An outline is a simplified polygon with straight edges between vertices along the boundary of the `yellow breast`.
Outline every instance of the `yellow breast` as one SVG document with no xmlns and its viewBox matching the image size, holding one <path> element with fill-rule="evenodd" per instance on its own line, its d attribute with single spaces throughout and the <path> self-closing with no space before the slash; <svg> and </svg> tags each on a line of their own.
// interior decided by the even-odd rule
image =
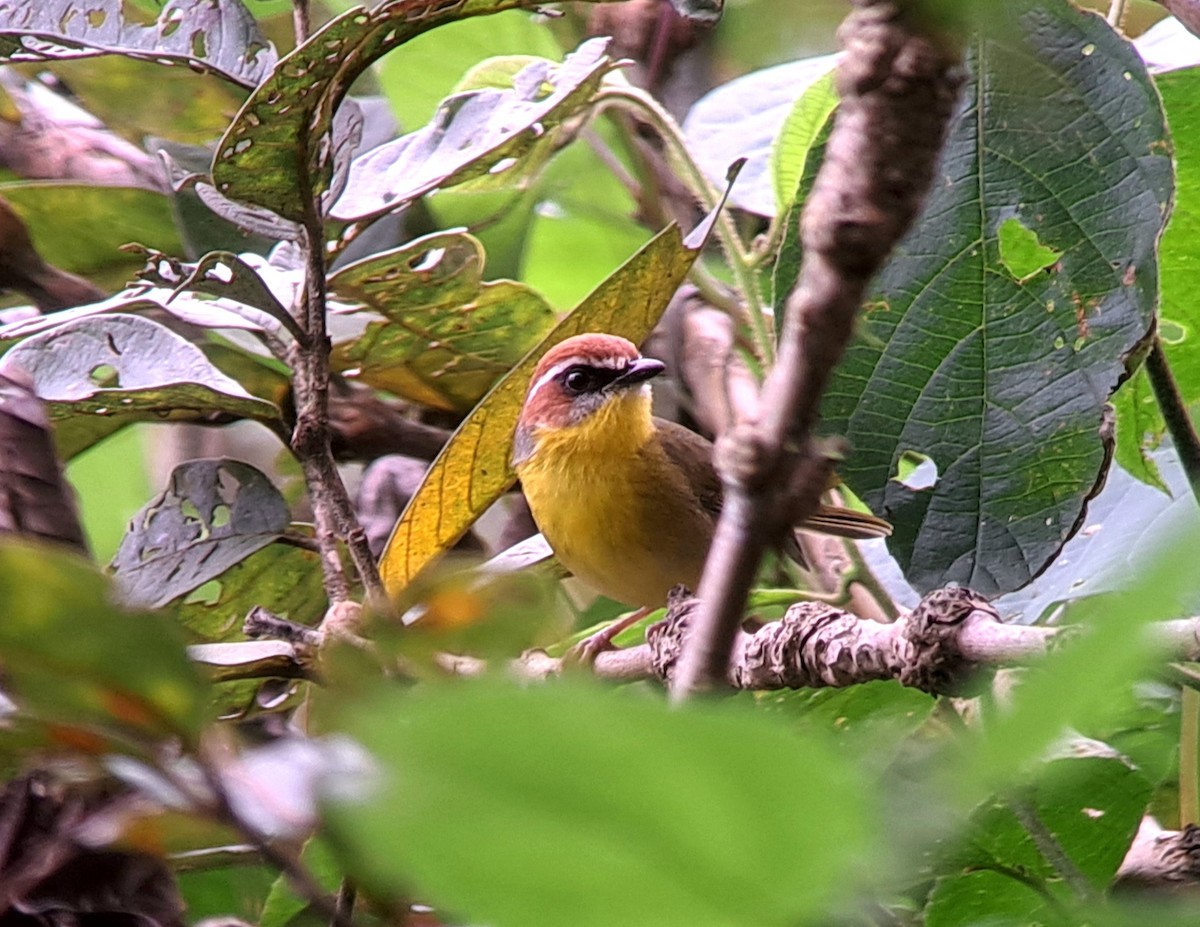
<svg viewBox="0 0 1200 927">
<path fill-rule="evenodd" d="M 536 451 L 517 467 L 535 521 L 562 563 L 582 580 L 603 594 L 629 605 L 662 606 L 671 587 L 680 582 L 696 588 L 713 531 L 713 520 L 701 507 L 680 473 L 653 440 L 654 428 L 646 397 L 634 395 L 613 400 L 581 424 L 537 433 Z"/>
</svg>

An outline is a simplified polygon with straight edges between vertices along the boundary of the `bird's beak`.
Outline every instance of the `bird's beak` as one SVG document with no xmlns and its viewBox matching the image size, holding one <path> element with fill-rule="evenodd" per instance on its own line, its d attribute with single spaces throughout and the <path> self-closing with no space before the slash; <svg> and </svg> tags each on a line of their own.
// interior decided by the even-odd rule
<svg viewBox="0 0 1200 927">
<path fill-rule="evenodd" d="M 646 358 L 640 358 L 635 361 L 618 377 L 609 384 L 610 389 L 617 390 L 629 388 L 649 380 L 665 371 L 665 365 L 657 360 Z"/>
</svg>

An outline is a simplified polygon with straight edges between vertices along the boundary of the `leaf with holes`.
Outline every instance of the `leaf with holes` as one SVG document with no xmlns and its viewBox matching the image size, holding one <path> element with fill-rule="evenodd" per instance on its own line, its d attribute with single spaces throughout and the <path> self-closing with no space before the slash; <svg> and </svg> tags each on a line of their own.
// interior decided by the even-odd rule
<svg viewBox="0 0 1200 927">
<path fill-rule="evenodd" d="M 345 301 L 358 303 L 374 312 L 343 313 L 338 328 L 356 320 L 368 320 L 365 329 L 335 343 L 333 362 L 338 369 L 354 368 L 353 376 L 417 403 L 439 408 L 466 412 L 554 326 L 555 313 L 533 289 L 511 281 L 481 282 L 485 254 L 478 240 L 464 233 L 438 233 L 343 268 L 330 278 L 329 291 Z"/>
<path fill-rule="evenodd" d="M 516 479 L 509 462 L 512 438 L 530 376 L 543 352 L 566 338 L 589 331 L 606 331 L 640 343 L 650 333 L 698 254 L 716 217 L 716 210 L 686 240 L 674 225 L 663 231 L 611 275 L 549 333 L 536 348 L 499 381 L 466 418 L 432 464 L 422 484 L 409 503 L 391 535 L 380 561 L 381 576 L 390 595 L 397 596 L 417 574 L 457 541 L 468 528 Z"/>
<path fill-rule="evenodd" d="M 249 89 L 258 85 L 276 62 L 276 51 L 260 33 L 255 20 L 240 0 L 172 0 L 166 4 L 155 23 L 146 24 L 124 19 L 121 0 L 40 0 L 36 3 L 10 0 L 0 3 L 0 62 L 48 61 L 113 54 L 159 63 L 182 64 L 217 75 Z"/>
<path fill-rule="evenodd" d="M 267 423 L 278 422 L 279 410 L 273 404 L 254 397 L 212 365 L 198 348 L 160 324 L 138 316 L 119 313 L 78 318 L 23 340 L 0 359 L 0 370 L 23 369 L 33 378 L 38 395 L 48 403 L 61 454 L 69 458 L 117 428 L 135 421 L 210 421 L 221 418 L 249 418 Z"/>
<path fill-rule="evenodd" d="M 335 113 L 353 82 L 375 61 L 408 40 L 446 22 L 518 8 L 537 8 L 542 0 L 390 0 L 369 11 L 357 7 L 332 20 L 295 51 L 280 60 L 269 76 L 252 94 L 219 143 L 211 173 L 218 191 L 230 199 L 265 207 L 286 218 L 301 222 L 309 205 L 295 178 L 308 175 L 313 193 L 322 195 L 329 187 L 331 145 L 322 142 L 329 135 Z"/>
<path fill-rule="evenodd" d="M 324 614 L 326 604 L 319 559 L 317 552 L 289 543 L 273 543 L 281 532 L 252 532 L 266 538 L 265 544 L 177 597 L 165 606 L 197 640 L 212 643 L 246 640 L 242 630 L 243 619 L 253 606 L 260 606 L 279 616 L 301 624 L 314 625 Z M 213 541 L 222 545 L 245 544 L 248 550 L 250 537 L 240 536 L 225 541 Z M 278 500 L 264 487 L 259 490 L 272 500 L 271 505 L 277 508 Z M 177 510 L 169 518 L 180 517 Z"/>
<path fill-rule="evenodd" d="M 227 459 L 192 460 L 174 469 L 167 489 L 135 515 L 111 566 L 125 601 L 148 607 L 158 607 L 201 586 L 281 537 L 288 527 L 290 519 L 287 503 L 267 477 L 249 464 Z"/>
<path fill-rule="evenodd" d="M 1083 522 L 1086 505 L 1104 479 L 1111 453 L 1111 437 L 1102 432 L 1105 404 L 1125 374 L 1126 362 L 1152 328 L 1158 286 L 1156 245 L 1172 201 L 1172 161 L 1158 94 L 1138 55 L 1101 18 L 1060 1 L 1019 0 L 970 45 L 967 63 L 974 78 L 966 85 L 924 213 L 877 279 L 866 307 L 862 337 L 848 352 L 832 380 L 821 412 L 830 429 L 846 434 L 854 448 L 840 472 L 854 491 L 896 527 L 888 545 L 913 585 L 923 591 L 955 580 L 988 595 L 1019 589 L 1045 569 Z M 894 480 L 901 457 L 912 451 L 931 457 L 941 478 L 933 488 L 918 489 Z"/>
<path fill-rule="evenodd" d="M 424 128 L 367 152 L 353 161 L 346 190 L 334 206 L 331 214 L 342 220 L 359 220 L 395 209 L 432 190 L 493 176 L 500 181 L 523 176 L 565 142 L 559 129 L 589 110 L 604 77 L 618 65 L 606 55 L 608 38 L 589 39 L 559 65 L 540 59 L 525 66 L 515 77 L 511 89 L 484 88 L 455 94 L 443 102 L 431 122 Z"/>
<path fill-rule="evenodd" d="M 127 735 L 175 733 L 192 739 L 206 719 L 207 688 L 187 659 L 178 629 L 162 615 L 125 613 L 113 605 L 110 584 L 86 561 L 59 548 L 11 538 L 0 542 L 0 654 L 5 670 L 5 689 L 25 712 L 46 725 L 52 740 L 67 747 L 90 740 L 101 750 L 112 749 L 102 735 L 114 728 Z"/>
</svg>

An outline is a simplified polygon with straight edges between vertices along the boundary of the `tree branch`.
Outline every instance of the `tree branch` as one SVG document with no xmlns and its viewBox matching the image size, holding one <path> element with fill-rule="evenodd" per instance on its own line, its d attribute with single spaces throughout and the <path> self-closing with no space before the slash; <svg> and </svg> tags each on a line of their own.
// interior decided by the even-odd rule
<svg viewBox="0 0 1200 927">
<path fill-rule="evenodd" d="M 722 684 L 746 595 L 766 545 L 777 542 L 791 523 L 814 509 L 825 486 L 818 478 L 829 470 L 819 447 L 808 440 L 823 390 L 850 337 L 869 280 L 915 217 L 929 186 L 961 82 L 959 44 L 925 34 L 918 0 L 856 0 L 856 8 L 844 23 L 840 35 L 848 52 L 838 70 L 841 103 L 824 161 L 801 219 L 804 259 L 796 287 L 788 298 L 778 361 L 765 381 L 758 413 L 733 428 L 718 446 L 717 465 L 725 485 L 725 502 L 701 585 L 697 632 L 690 644 L 673 689 L 676 700 Z"/>
</svg>

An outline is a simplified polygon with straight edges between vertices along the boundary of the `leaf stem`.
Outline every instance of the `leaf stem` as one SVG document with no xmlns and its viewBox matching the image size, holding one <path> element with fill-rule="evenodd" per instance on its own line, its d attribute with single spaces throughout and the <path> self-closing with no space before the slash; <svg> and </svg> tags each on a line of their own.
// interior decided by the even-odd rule
<svg viewBox="0 0 1200 927">
<path fill-rule="evenodd" d="M 311 16 L 309 0 L 292 0 L 293 20 L 293 29 L 297 47 L 305 43 L 311 34 Z"/>
<path fill-rule="evenodd" d="M 1186 684 L 1181 690 L 1179 781 L 1179 828 L 1200 823 L 1200 692 Z"/>
<path fill-rule="evenodd" d="M 1200 441 L 1166 357 L 1160 337 L 1156 333 L 1150 353 L 1146 359 L 1145 366 L 1152 389 L 1194 495 L 1200 501 Z"/>
<path fill-rule="evenodd" d="M 1125 13 L 1127 4 L 1127 0 L 1111 0 L 1106 19 L 1108 23 L 1113 29 L 1120 30 Z"/>
<path fill-rule="evenodd" d="M 687 149 L 680 126 L 674 119 L 652 96 L 633 86 L 608 86 L 597 95 L 597 103 L 601 106 L 610 103 L 634 113 L 652 126 L 664 143 L 664 151 L 672 169 L 706 211 L 714 210 L 721 196 L 708 180 Z M 764 314 L 764 306 L 756 272 L 757 257 L 745 246 L 730 212 L 723 210 L 717 220 L 716 231 L 743 300 L 742 320 L 751 332 L 757 359 L 767 364 L 774 355 L 774 343 L 770 327 Z"/>
</svg>

